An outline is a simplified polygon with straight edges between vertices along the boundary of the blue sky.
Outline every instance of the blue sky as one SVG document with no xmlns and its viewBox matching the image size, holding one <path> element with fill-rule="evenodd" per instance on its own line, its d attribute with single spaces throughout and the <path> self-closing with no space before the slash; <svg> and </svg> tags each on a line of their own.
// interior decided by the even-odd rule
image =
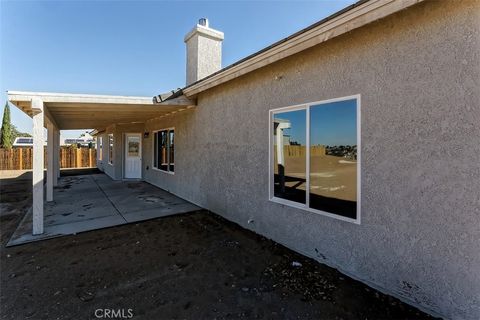
<svg viewBox="0 0 480 320">
<path fill-rule="evenodd" d="M 344 100 L 346 101 L 341 101 L 323 104 L 316 106 L 311 106 L 310 111 L 310 127 L 311 135 L 310 139 L 312 145 L 327 145 L 331 146 L 338 145 L 357 145 L 356 106 L 356 100 Z"/>
<path fill-rule="evenodd" d="M 296 111 L 291 111 L 279 113 L 275 114 L 274 118 L 278 118 L 284 120 L 288 120 L 290 123 L 290 128 L 283 131 L 284 135 L 290 135 L 290 141 L 299 143 L 304 146 L 306 142 L 306 110 L 294 110 Z"/>
<path fill-rule="evenodd" d="M 184 86 L 185 81 L 185 48 L 182 38 L 202 16 L 210 19 L 210 26 L 225 33 L 222 65 L 226 66 L 291 34 L 341 9 L 355 1 L 216 1 L 212 2 L 194 1 L 33 1 L 0 1 L 0 87 L 2 94 L 1 105 L 5 103 L 7 90 L 46 91 L 57 92 L 149 96 Z M 13 106 L 12 111 L 12 122 L 22 131 L 31 132 L 31 119 Z M 77 136 L 78 132 L 70 132 L 63 136 Z"/>
<path fill-rule="evenodd" d="M 327 145 L 331 146 L 340 145 L 357 145 L 356 100 L 346 100 L 310 106 L 310 133 L 311 131 L 310 141 L 311 145 Z M 291 129 L 285 129 L 283 134 L 290 135 L 290 140 L 305 145 L 306 141 L 306 110 L 297 110 L 275 114 L 275 118 L 279 118 L 285 120 L 289 120 L 291 125 Z"/>
</svg>

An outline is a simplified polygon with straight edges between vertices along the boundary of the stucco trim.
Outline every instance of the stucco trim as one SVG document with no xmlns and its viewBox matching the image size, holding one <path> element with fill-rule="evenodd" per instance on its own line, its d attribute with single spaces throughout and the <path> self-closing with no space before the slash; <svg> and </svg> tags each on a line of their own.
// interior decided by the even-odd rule
<svg viewBox="0 0 480 320">
<path fill-rule="evenodd" d="M 217 30 L 211 29 L 212 28 L 202 26 L 197 24 L 184 38 L 184 42 L 186 42 L 195 35 L 198 34 L 208 37 L 214 40 L 223 40 L 224 38 L 224 33 Z"/>
<path fill-rule="evenodd" d="M 82 94 L 62 93 L 40 92 L 14 91 L 9 91 L 6 92 L 10 101 L 30 102 L 33 97 L 40 97 L 44 103 L 54 102 L 67 103 L 85 103 L 108 104 L 132 104 L 153 105 L 153 101 L 151 97 L 125 96 L 102 95 Z"/>
<path fill-rule="evenodd" d="M 255 70 L 302 51 L 355 29 L 404 9 L 425 0 L 371 0 L 360 4 L 340 14 L 334 14 L 332 18 L 328 18 L 322 23 L 313 27 L 309 27 L 286 39 L 280 41 L 217 72 L 183 89 L 184 94 L 188 97 L 194 96 L 201 92 L 231 80 Z"/>
</svg>

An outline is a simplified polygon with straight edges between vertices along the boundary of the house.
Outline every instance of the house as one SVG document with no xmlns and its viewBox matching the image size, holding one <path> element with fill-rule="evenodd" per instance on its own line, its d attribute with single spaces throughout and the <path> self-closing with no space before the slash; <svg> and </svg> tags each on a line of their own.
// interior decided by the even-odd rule
<svg viewBox="0 0 480 320">
<path fill-rule="evenodd" d="M 86 132 L 82 134 L 77 138 L 65 138 L 61 144 L 66 146 L 73 145 L 84 146 L 86 147 L 91 146 L 95 146 L 96 142 L 96 139 L 92 136 L 91 136 L 89 132 Z"/>
<path fill-rule="evenodd" d="M 359 2 L 325 19 L 225 68 L 221 66 L 222 33 L 210 27 L 203 19 L 185 37 L 187 52 L 187 82 L 184 88 L 153 97 L 134 97 L 22 92 L 8 91 L 9 100 L 32 116 L 34 129 L 34 233 L 41 233 L 43 226 L 43 149 L 42 144 L 44 122 L 48 128 L 47 201 L 51 201 L 58 174 L 58 129 L 96 128 L 97 133 L 98 167 L 113 179 L 142 179 L 334 268 L 431 313 L 453 319 L 480 319 L 480 171 L 479 167 L 480 115 L 480 1 L 369 0 Z M 306 151 L 289 156 L 277 148 L 283 144 L 275 132 L 279 123 L 288 124 L 282 132 Z M 315 145 L 328 146 L 329 153 L 316 154 L 312 150 Z"/>
<path fill-rule="evenodd" d="M 26 137 L 21 136 L 23 137 L 16 137 L 12 145 L 14 147 L 32 147 L 33 145 L 33 139 L 32 137 L 24 136 Z M 44 144 L 46 147 L 47 142 L 45 140 Z"/>
</svg>

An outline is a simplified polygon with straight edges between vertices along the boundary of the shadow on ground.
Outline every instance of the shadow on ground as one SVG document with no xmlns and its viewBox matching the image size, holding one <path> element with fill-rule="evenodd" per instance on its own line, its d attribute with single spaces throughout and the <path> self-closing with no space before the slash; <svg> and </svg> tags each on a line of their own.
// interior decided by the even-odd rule
<svg viewBox="0 0 480 320">
<path fill-rule="evenodd" d="M 291 251 L 284 247 L 244 229 L 204 210 L 193 213 L 168 217 L 8 248 L 4 245 L 20 220 L 28 200 L 29 180 L 17 180 L 6 182 L 2 179 L 1 192 L 2 209 L 1 220 L 2 243 L 1 254 L 1 319 L 94 319 L 96 309 L 132 309 L 134 319 L 236 319 L 240 318 L 263 319 L 281 318 L 288 319 L 427 319 L 427 315 L 389 296 L 384 295 L 325 266 Z M 301 263 L 301 267 L 292 266 L 293 261 Z"/>
</svg>

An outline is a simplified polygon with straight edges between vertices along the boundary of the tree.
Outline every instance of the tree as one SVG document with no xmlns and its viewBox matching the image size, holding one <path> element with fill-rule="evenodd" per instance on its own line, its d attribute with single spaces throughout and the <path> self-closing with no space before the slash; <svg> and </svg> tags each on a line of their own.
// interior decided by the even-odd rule
<svg viewBox="0 0 480 320">
<path fill-rule="evenodd" d="M 12 136 L 12 129 L 10 121 L 10 109 L 8 103 L 9 102 L 6 102 L 4 110 L 2 125 L 0 133 L 1 134 L 0 143 L 3 148 L 11 149 L 13 141 Z"/>
<path fill-rule="evenodd" d="M 20 137 L 32 137 L 32 135 L 28 133 L 19 131 L 16 126 L 12 124 L 11 126 L 12 128 L 12 141 L 15 141 L 15 138 Z"/>
</svg>

